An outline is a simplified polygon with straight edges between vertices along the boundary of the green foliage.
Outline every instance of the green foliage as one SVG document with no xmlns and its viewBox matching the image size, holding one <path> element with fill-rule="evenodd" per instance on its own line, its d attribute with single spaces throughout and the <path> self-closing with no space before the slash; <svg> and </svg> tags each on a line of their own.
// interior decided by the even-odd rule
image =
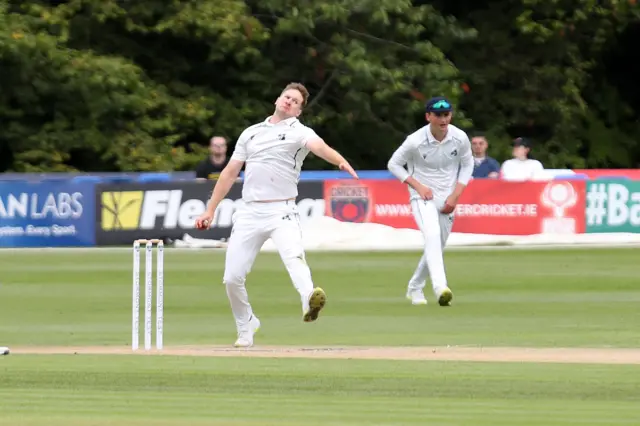
<svg viewBox="0 0 640 426">
<path fill-rule="evenodd" d="M 585 93 L 592 78 L 594 67 L 604 48 L 635 17 L 629 2 L 598 2 L 591 0 L 580 1 L 580 7 L 573 2 L 550 0 L 529 0 L 513 1 L 505 0 L 492 3 L 487 7 L 483 4 L 452 11 L 464 23 L 478 29 L 479 38 L 451 49 L 451 56 L 466 78 L 471 88 L 469 95 L 464 98 L 463 106 L 477 127 L 499 137 L 491 141 L 492 154 L 502 159 L 507 158 L 510 141 L 516 136 L 530 136 L 537 142 L 534 153 L 548 167 L 583 167 L 597 165 L 592 159 L 584 155 L 591 143 L 585 139 L 585 122 L 590 122 L 592 107 L 585 98 Z M 595 144 L 604 144 L 607 139 L 599 139 Z M 626 162 L 613 162 L 624 167 Z"/>
<path fill-rule="evenodd" d="M 139 65 L 127 58 L 110 54 L 99 54 L 91 49 L 77 49 L 72 45 L 74 20 L 62 19 L 67 11 L 62 6 L 54 11 L 35 4 L 24 6 L 28 14 L 8 13 L 5 4 L 0 15 L 0 63 L 7 72 L 3 75 L 4 90 L 0 94 L 0 119 L 7 124 L 3 127 L 2 142 L 11 147 L 14 159 L 13 170 L 21 171 L 72 170 L 78 169 L 101 170 L 163 170 L 180 168 L 183 164 L 175 162 L 176 158 L 192 163 L 184 154 L 184 148 L 174 146 L 210 117 L 205 98 L 190 90 L 183 97 L 174 96 L 166 86 L 151 79 Z M 90 158 L 90 163 L 75 164 L 75 156 Z M 70 9 L 74 4 L 70 3 L 65 6 Z"/>
<path fill-rule="evenodd" d="M 251 8 L 271 34 L 270 41 L 265 47 L 262 66 L 271 82 L 303 81 L 314 94 L 303 119 L 318 129 L 327 141 L 346 154 L 356 167 L 384 167 L 391 153 L 417 125 L 424 125 L 424 101 L 427 97 L 444 94 L 456 99 L 460 96 L 458 71 L 437 45 L 461 41 L 474 35 L 474 31 L 461 29 L 453 20 L 447 20 L 431 6 L 413 6 L 409 0 L 390 0 L 371 2 L 352 0 L 331 2 L 307 2 L 289 1 L 253 2 Z M 264 95 L 274 100 L 281 87 L 279 83 Z M 310 167 L 326 167 L 322 162 L 310 160 Z M 464 114 L 459 119 L 464 123 Z"/>
<path fill-rule="evenodd" d="M 507 158 L 511 140 L 519 135 L 533 138 L 536 143 L 534 154 L 548 167 L 573 167 L 602 166 L 603 162 L 590 157 L 598 152 L 589 148 L 601 145 L 605 150 L 610 134 L 603 139 L 587 132 L 593 120 L 592 106 L 588 101 L 594 70 L 606 44 L 615 39 L 620 31 L 637 18 L 636 9 L 627 1 L 598 2 L 590 0 L 575 2 L 552 0 L 506 0 L 474 5 L 458 3 L 459 9 L 449 8 L 463 23 L 478 29 L 479 36 L 474 40 L 454 47 L 450 53 L 454 62 L 461 70 L 471 88 L 462 106 L 473 119 L 475 126 L 497 137 L 491 141 L 493 155 L 501 159 Z M 612 161 L 608 165 L 629 166 L 622 154 L 608 156 Z M 623 123 L 611 123 L 618 133 Z"/>
<path fill-rule="evenodd" d="M 632 106 L 619 100 L 619 90 L 598 61 L 627 25 L 640 23 L 640 13 L 634 0 L 609 2 L 554 0 L 503 0 L 489 3 L 394 0 L 197 0 L 179 1 L 141 0 L 126 2 L 116 0 L 22 1 L 0 0 L 0 83 L 0 169 L 19 171 L 99 170 L 190 170 L 205 154 L 205 144 L 214 133 L 235 140 L 243 128 L 269 115 L 283 86 L 292 81 L 303 82 L 311 91 L 311 100 L 302 118 L 360 168 L 383 168 L 391 152 L 413 129 L 424 124 L 423 103 L 429 96 L 446 95 L 459 104 L 454 123 L 466 129 L 479 128 L 489 133 L 493 156 L 507 159 L 509 142 L 514 136 L 527 135 L 536 140 L 536 155 L 547 167 L 630 166 L 639 161 L 639 131 Z M 313 157 L 306 165 L 310 168 L 333 167 Z M 613 137 L 620 142 L 609 151 L 605 140 Z"/>
<path fill-rule="evenodd" d="M 189 147 L 204 143 L 214 131 L 234 139 L 245 126 L 268 115 L 281 88 L 292 80 L 306 83 L 314 95 L 308 110 L 308 122 L 318 127 L 328 141 L 351 156 L 356 165 L 362 161 L 352 155 L 374 146 L 382 148 L 367 162 L 381 165 L 395 145 L 421 121 L 422 100 L 427 96 L 444 93 L 455 98 L 459 95 L 456 69 L 436 45 L 466 38 L 472 35 L 427 6 L 413 7 L 410 1 L 363 2 L 354 0 L 299 3 L 276 0 L 264 2 L 222 1 L 213 0 L 161 2 L 153 0 L 122 2 L 111 0 L 71 0 L 55 7 L 31 0 L 2 11 L 4 40 L 1 63 L 15 71 L 4 82 L 9 90 L 0 97 L 2 119 L 9 122 L 9 130 L 1 134 L 2 141 L 13 148 L 13 170 L 88 169 L 147 170 L 189 168 L 196 160 Z M 93 164 L 77 164 L 78 152 L 90 152 Z"/>
</svg>

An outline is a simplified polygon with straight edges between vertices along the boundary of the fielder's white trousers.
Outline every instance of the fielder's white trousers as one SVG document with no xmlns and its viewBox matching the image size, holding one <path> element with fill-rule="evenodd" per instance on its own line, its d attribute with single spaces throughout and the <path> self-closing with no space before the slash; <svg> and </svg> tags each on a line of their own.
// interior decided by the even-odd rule
<svg viewBox="0 0 640 426">
<path fill-rule="evenodd" d="M 246 328 L 253 313 L 246 288 L 245 281 L 261 248 L 267 239 L 271 238 L 278 251 L 295 287 L 300 294 L 303 312 L 308 309 L 309 298 L 313 290 L 313 284 L 310 270 L 306 262 L 303 248 L 300 221 L 295 201 L 264 202 L 266 203 L 249 202 L 234 213 L 232 229 L 226 253 L 224 277 L 223 279 L 238 331 Z"/>
<path fill-rule="evenodd" d="M 443 251 L 452 228 L 454 218 L 453 214 L 442 214 L 440 211 L 444 205 L 444 201 L 415 199 L 411 201 L 412 210 L 416 223 L 424 237 L 424 253 L 420 260 L 416 269 L 408 284 L 409 290 L 421 290 L 425 287 L 428 276 L 431 280 L 434 293 L 437 297 L 448 286 L 443 257 Z"/>
</svg>

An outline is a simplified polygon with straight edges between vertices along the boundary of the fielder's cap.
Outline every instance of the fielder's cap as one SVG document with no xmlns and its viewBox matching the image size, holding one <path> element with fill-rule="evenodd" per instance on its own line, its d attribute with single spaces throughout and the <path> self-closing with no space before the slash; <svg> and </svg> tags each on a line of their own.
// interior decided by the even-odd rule
<svg viewBox="0 0 640 426">
<path fill-rule="evenodd" d="M 426 104 L 426 112 L 436 113 L 443 112 L 450 112 L 454 109 L 452 105 L 445 97 L 434 97 L 429 100 Z"/>
<path fill-rule="evenodd" d="M 521 146 L 529 148 L 531 148 L 532 145 L 530 140 L 524 137 L 519 137 L 513 140 L 513 145 L 514 147 Z"/>
</svg>

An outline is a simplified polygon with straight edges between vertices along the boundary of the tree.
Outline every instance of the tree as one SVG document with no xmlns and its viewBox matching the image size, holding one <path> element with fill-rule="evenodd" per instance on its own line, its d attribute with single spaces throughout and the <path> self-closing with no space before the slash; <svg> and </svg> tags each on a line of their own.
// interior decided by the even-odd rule
<svg viewBox="0 0 640 426">
<path fill-rule="evenodd" d="M 586 141 L 585 127 L 592 119 L 592 107 L 589 103 L 592 73 L 606 45 L 638 15 L 628 1 L 599 2 L 594 0 L 567 1 L 547 0 L 500 0 L 488 4 L 465 1 L 435 3 L 445 12 L 456 16 L 462 23 L 478 29 L 478 38 L 454 45 L 448 52 L 470 86 L 470 90 L 463 100 L 462 106 L 477 128 L 484 130 L 491 136 L 494 155 L 506 160 L 511 139 L 518 136 L 530 136 L 537 142 L 533 153 L 548 167 L 581 167 L 602 164 L 596 152 L 588 147 L 607 143 L 606 139 Z"/>
<path fill-rule="evenodd" d="M 265 50 L 265 71 L 270 71 L 276 81 L 300 80 L 309 86 L 315 95 L 307 109 L 307 121 L 319 128 L 328 141 L 344 152 L 358 168 L 384 168 L 390 155 L 406 136 L 424 123 L 424 102 L 429 96 L 444 95 L 457 99 L 460 94 L 458 71 L 438 46 L 473 37 L 475 31 L 461 28 L 453 19 L 444 17 L 430 5 L 415 6 L 409 1 L 386 0 L 374 2 L 351 0 L 328 2 L 271 1 L 251 3 L 251 9 L 272 35 Z M 322 167 L 320 163 L 311 162 L 311 166 Z M 275 97 L 278 85 L 270 96 Z M 458 118 L 464 124 L 464 114 Z"/>
<path fill-rule="evenodd" d="M 0 66 L 4 70 L 0 95 L 0 169 L 23 171 L 50 170 L 188 170 L 199 160 L 211 135 L 219 134 L 235 140 L 243 128 L 270 115 L 276 98 L 287 83 L 298 80 L 309 87 L 312 97 L 302 119 L 360 168 L 383 169 L 390 155 L 407 134 L 424 124 L 423 101 L 434 95 L 447 95 L 458 105 L 454 122 L 466 130 L 479 129 L 488 132 L 493 155 L 505 160 L 512 137 L 529 135 L 536 143 L 534 153 L 547 167 L 630 166 L 639 163 L 637 106 L 618 83 L 625 79 L 613 73 L 606 56 L 640 18 L 635 0 L 578 0 L 499 0 L 481 3 L 464 0 L 315 0 L 139 0 L 135 1 L 105 0 L 0 0 Z M 332 167 L 312 158 L 305 164 L 309 168 Z M 612 150 L 604 136 L 607 132 L 618 141 Z M 636 47 L 631 40 L 626 51 L 615 53 L 623 57 Z"/>
<path fill-rule="evenodd" d="M 409 0 L 375 2 L 351 0 L 317 2 L 213 0 L 163 2 L 155 0 L 124 2 L 112 0 L 75 0 L 45 4 L 34 0 L 3 5 L 3 64 L 12 69 L 9 89 L 0 100 L 1 116 L 11 130 L 0 135 L 12 152 L 12 168 L 17 170 L 82 168 L 134 170 L 185 168 L 195 157 L 186 154 L 216 132 L 234 139 L 244 127 L 269 115 L 280 89 L 291 80 L 308 84 L 313 96 L 304 120 L 314 125 L 328 141 L 346 153 L 359 167 L 383 167 L 389 154 L 416 125 L 422 123 L 423 99 L 433 94 L 459 95 L 457 70 L 436 45 L 472 36 L 473 31 L 464 30 L 429 6 L 414 7 Z M 11 35 L 19 30 L 19 39 Z"/>
<path fill-rule="evenodd" d="M 137 65 L 120 57 L 96 54 L 88 50 L 74 49 L 68 46 L 68 23 L 57 20 L 49 13 L 49 9 L 35 4 L 27 5 L 29 14 L 10 12 L 8 3 L 4 0 L 0 5 L 0 65 L 3 70 L 3 89 L 0 93 L 0 112 L 1 142 L 10 152 L 10 168 L 17 171 L 103 170 L 152 170 L 165 168 L 171 161 L 172 144 L 182 136 L 176 129 L 175 120 L 189 116 L 188 102 L 172 98 L 162 86 L 151 81 Z"/>
</svg>

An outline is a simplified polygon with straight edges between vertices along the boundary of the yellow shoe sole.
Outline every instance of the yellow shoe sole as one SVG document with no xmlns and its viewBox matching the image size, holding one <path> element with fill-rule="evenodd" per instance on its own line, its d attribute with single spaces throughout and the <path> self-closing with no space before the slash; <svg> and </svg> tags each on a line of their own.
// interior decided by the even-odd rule
<svg viewBox="0 0 640 426">
<path fill-rule="evenodd" d="M 438 299 L 438 302 L 440 306 L 451 306 L 451 302 L 453 298 L 453 295 L 450 289 L 445 289 L 441 294 Z"/>
<path fill-rule="evenodd" d="M 309 310 L 304 314 L 303 319 L 304 322 L 312 322 L 317 320 L 320 311 L 322 310 L 326 303 L 326 295 L 323 289 L 318 287 L 314 289 L 314 290 L 309 299 Z"/>
</svg>

